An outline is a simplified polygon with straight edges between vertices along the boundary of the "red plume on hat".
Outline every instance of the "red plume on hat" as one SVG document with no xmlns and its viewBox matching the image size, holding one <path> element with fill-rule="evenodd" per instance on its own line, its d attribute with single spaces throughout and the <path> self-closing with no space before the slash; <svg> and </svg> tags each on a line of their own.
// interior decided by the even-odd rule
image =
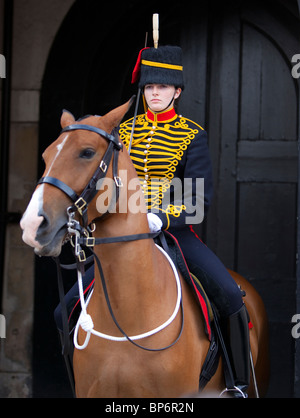
<svg viewBox="0 0 300 418">
<path fill-rule="evenodd" d="M 149 47 L 144 47 L 146 48 L 141 49 L 138 56 L 134 69 L 132 74 L 132 78 L 131 83 L 133 84 L 139 80 L 141 68 L 141 56 L 142 52 L 146 49 L 149 49 Z"/>
</svg>

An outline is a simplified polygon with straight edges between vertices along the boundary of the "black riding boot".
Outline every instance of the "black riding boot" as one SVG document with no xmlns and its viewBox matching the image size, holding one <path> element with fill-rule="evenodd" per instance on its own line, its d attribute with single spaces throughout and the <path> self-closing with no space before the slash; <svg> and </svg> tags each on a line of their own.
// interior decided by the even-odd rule
<svg viewBox="0 0 300 418">
<path fill-rule="evenodd" d="M 246 391 L 250 382 L 250 349 L 248 315 L 245 305 L 243 305 L 241 309 L 235 313 L 228 317 L 228 321 L 227 348 L 233 371 L 235 386 L 238 388 L 247 396 Z M 234 396 L 238 396 L 240 392 L 235 392 Z"/>
<path fill-rule="evenodd" d="M 69 340 L 69 347 L 68 352 L 64 352 L 65 351 L 65 347 L 66 341 L 63 331 L 62 332 L 59 328 L 58 330 L 59 336 L 63 351 L 63 356 L 65 361 L 65 364 L 68 375 L 69 381 L 74 398 L 75 396 L 76 398 L 75 389 L 75 385 L 73 367 L 73 355 L 74 347 L 71 340 L 70 336 L 68 336 Z"/>
</svg>

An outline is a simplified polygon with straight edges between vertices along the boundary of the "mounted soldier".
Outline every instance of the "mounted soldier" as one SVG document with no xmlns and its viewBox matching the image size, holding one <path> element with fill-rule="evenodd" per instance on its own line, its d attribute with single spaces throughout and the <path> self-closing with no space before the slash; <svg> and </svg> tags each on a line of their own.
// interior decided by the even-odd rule
<svg viewBox="0 0 300 418">
<path fill-rule="evenodd" d="M 208 248 L 194 231 L 195 219 L 199 224 L 207 214 L 212 198 L 213 190 L 212 171 L 206 132 L 200 125 L 177 113 L 175 109 L 175 103 L 184 89 L 182 58 L 182 49 L 176 46 L 162 46 L 157 48 L 145 48 L 140 53 L 133 74 L 133 82 L 138 82 L 141 89 L 146 112 L 122 123 L 119 128 L 119 136 L 127 148 L 141 184 L 148 212 L 148 224 L 151 232 L 167 231 L 176 238 L 190 270 L 201 282 L 210 299 L 216 307 L 221 320 L 224 337 L 232 368 L 235 386 L 245 394 L 249 384 L 250 377 L 249 320 L 240 289 L 226 268 L 213 252 Z M 78 299 L 78 288 L 77 283 L 66 296 L 67 304 L 71 307 Z M 84 288 L 88 288 L 94 277 L 94 269 L 92 266 L 87 272 L 84 278 Z M 176 190 L 176 180 L 180 180 L 181 192 L 179 199 Z M 60 323 L 60 306 L 55 313 L 56 321 Z M 199 178 L 204 180 L 204 193 L 198 182 Z"/>
<path fill-rule="evenodd" d="M 122 352 L 121 345 L 109 345 L 92 340 L 84 355 L 78 352 L 87 346 L 91 333 L 116 341 L 128 341 L 147 351 L 159 351 L 163 354 L 164 350 L 176 344 L 176 350 L 172 352 L 172 361 L 177 374 L 177 349 L 180 355 L 192 346 L 195 354 L 194 361 L 206 365 L 205 373 L 200 376 L 199 387 L 213 377 L 220 388 L 220 369 L 207 373 L 207 345 L 214 341 L 207 313 L 203 309 L 202 303 L 196 290 L 204 318 L 199 317 L 199 308 L 188 294 L 187 283 L 181 281 L 184 297 L 190 299 L 186 306 L 190 320 L 186 321 L 184 336 L 180 339 L 183 328 L 183 313 L 180 333 L 170 346 L 152 350 L 137 344 L 119 326 L 111 308 L 100 261 L 96 254 L 105 255 L 106 273 L 116 277 L 115 285 L 123 287 L 121 295 L 136 293 L 136 287 L 147 289 L 143 294 L 143 302 L 149 305 L 149 290 L 155 292 L 162 287 L 166 291 L 170 273 L 166 267 L 166 259 L 157 265 L 158 255 L 149 239 L 159 234 L 163 246 L 163 236 L 169 236 L 177 243 L 185 258 L 178 257 L 185 267 L 179 272 L 192 287 L 197 288 L 191 277 L 197 277 L 216 308 L 221 322 L 226 348 L 222 345 L 223 351 L 230 359 L 230 388 L 234 388 L 235 395 L 245 397 L 250 379 L 249 317 L 237 281 L 251 291 L 246 301 L 251 317 L 255 311 L 254 324 L 265 323 L 264 307 L 254 289 L 240 276 L 234 273 L 235 280 L 216 256 L 195 233 L 193 226 L 201 222 L 207 214 L 212 198 L 212 172 L 206 132 L 199 124 L 177 113 L 174 106 L 184 89 L 182 58 L 181 48 L 174 46 L 162 46 L 152 48 L 145 48 L 140 52 L 133 74 L 133 83 L 138 81 L 146 112 L 122 123 L 118 128 L 119 138 L 114 134 L 113 128 L 117 126 L 128 109 L 128 104 L 118 107 L 103 117 L 89 116 L 78 121 L 68 112 L 63 112 L 61 123 L 63 129 L 58 139 L 47 151 L 46 176 L 41 179 L 21 223 L 24 241 L 35 248 L 36 254 L 57 256 L 66 240 L 75 235 L 75 254 L 77 258 L 78 281 L 62 301 L 72 310 L 79 298 L 82 310 L 74 332 L 75 355 L 80 368 L 92 356 L 97 355 L 99 376 L 91 364 L 90 370 L 96 383 L 105 372 L 105 357 Z M 116 216 L 99 216 L 99 210 L 94 198 L 100 193 L 95 183 L 107 176 L 109 165 L 116 185 L 118 199 L 126 200 L 119 175 L 121 167 L 126 167 L 132 179 L 138 179 L 141 187 L 138 193 L 147 215 L 129 213 L 124 224 L 124 218 L 115 211 Z M 98 269 L 90 268 L 82 278 L 83 269 L 79 241 L 85 246 L 143 240 L 149 241 L 138 244 L 132 256 L 136 262 L 127 265 L 131 280 L 127 283 L 121 263 L 117 263 L 112 272 L 110 261 L 113 256 L 106 245 L 94 251 Z M 120 338 L 96 332 L 91 317 L 87 312 L 83 295 L 95 280 L 98 293 L 100 274 L 105 298 L 112 319 L 124 336 Z M 76 136 L 76 131 L 86 133 L 77 137 L 81 148 L 88 139 L 88 131 L 99 136 L 100 140 L 95 142 L 99 150 L 88 148 L 79 153 L 83 174 L 76 179 L 86 184 L 77 187 L 80 195 L 71 188 L 73 176 L 66 183 L 48 174 L 56 164 L 56 173 L 74 163 L 72 157 L 78 153 L 60 152 L 69 136 Z M 173 388 L 172 378 L 169 382 L 171 393 L 181 390 L 188 384 L 194 387 L 198 370 L 187 360 L 187 374 L 182 379 L 178 376 L 178 388 Z M 103 313 L 107 314 L 106 307 L 90 294 L 92 305 L 91 312 L 100 327 L 105 325 Z M 254 368 L 260 352 L 265 356 L 263 326 L 254 330 L 254 342 L 259 346 L 252 369 L 254 378 Z M 69 326 L 64 318 L 62 324 L 61 305 L 55 310 L 55 318 L 59 328 L 68 336 Z M 49 208 L 57 201 L 50 196 L 58 190 L 65 195 L 63 201 L 53 211 Z M 102 238 L 101 230 L 108 219 L 114 230 L 109 238 Z M 174 319 L 177 315 L 181 295 L 178 273 L 176 273 L 177 301 Z M 84 345 L 77 344 L 79 326 L 88 335 Z M 94 394 L 117 393 L 112 385 L 108 392 L 97 383 Z M 84 168 L 97 164 L 97 169 L 87 184 L 89 173 Z M 125 380 L 120 393 L 135 393 L 135 388 L 129 388 Z M 149 269 L 141 274 L 136 271 L 136 264 L 145 269 L 146 258 Z M 159 327 L 148 333 L 141 334 L 138 338 L 145 338 L 163 328 Z M 128 232 L 119 238 L 116 233 L 121 227 L 117 219 L 122 220 L 122 231 Z M 94 237 L 90 226 L 93 219 L 97 225 Z M 204 319 L 206 337 L 198 328 Z M 84 396 L 87 389 L 83 381 L 79 393 Z M 77 141 L 68 141 L 68 147 L 76 147 Z M 122 151 L 122 143 L 127 147 L 130 157 Z M 120 258 L 124 258 L 123 247 L 119 244 Z M 107 141 L 109 145 L 103 155 L 103 142 Z M 156 309 L 161 310 L 167 306 L 155 303 Z M 99 154 L 103 158 L 100 162 L 94 157 Z M 159 393 L 166 388 L 162 382 Z M 46 245 L 49 234 L 51 245 Z M 143 373 L 137 365 L 137 374 Z M 75 219 L 75 215 L 80 217 L 81 223 Z M 262 313 L 262 318 L 256 315 L 257 311 Z M 84 325 L 80 319 L 88 318 Z M 138 254 L 144 251 L 145 259 Z M 64 207 L 71 200 L 73 205 Z M 58 156 L 67 164 L 59 162 Z M 123 303 L 129 299 L 123 296 Z M 145 317 L 147 324 L 151 318 Z M 118 295 L 122 290 L 115 289 Z M 43 196 L 45 187 L 48 192 Z M 149 370 L 151 376 L 155 370 Z M 151 387 L 152 377 L 148 382 Z M 130 212 L 129 198 L 127 204 Z M 56 217 L 60 219 L 57 226 Z"/>
<path fill-rule="evenodd" d="M 135 121 L 131 119 L 120 124 L 120 137 L 130 151 L 130 155 L 141 183 L 149 213 L 148 218 L 151 231 L 168 230 L 177 240 L 190 269 L 201 281 L 208 295 L 217 308 L 226 331 L 225 339 L 232 364 L 235 380 L 235 385 L 245 392 L 249 384 L 250 375 L 249 356 L 249 341 L 248 318 L 240 289 L 220 260 L 202 241 L 193 230 L 194 221 L 202 210 L 200 222 L 207 213 L 212 200 L 213 188 L 211 163 L 207 141 L 207 134 L 201 126 L 187 118 L 176 113 L 175 102 L 180 96 L 184 88 L 184 84 L 181 47 L 173 46 L 161 46 L 157 48 L 147 48 L 141 51 L 133 74 L 133 82 L 138 81 L 146 108 L 146 113 L 137 116 Z M 172 185 L 172 179 L 181 179 L 183 201 L 176 201 L 176 192 L 168 192 L 168 202 L 164 205 L 164 196 Z M 184 190 L 185 179 L 191 179 L 193 185 L 188 191 Z M 204 197 L 201 193 L 203 188 L 197 187 L 197 179 L 204 179 Z M 136 125 L 131 139 L 133 124 Z"/>
</svg>

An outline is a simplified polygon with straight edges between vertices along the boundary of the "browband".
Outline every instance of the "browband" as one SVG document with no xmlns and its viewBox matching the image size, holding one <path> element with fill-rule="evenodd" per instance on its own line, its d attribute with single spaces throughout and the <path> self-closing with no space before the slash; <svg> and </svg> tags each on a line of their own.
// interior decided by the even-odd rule
<svg viewBox="0 0 300 418">
<path fill-rule="evenodd" d="M 110 141 L 114 144 L 117 149 L 121 150 L 122 148 L 122 143 L 114 136 L 110 134 L 99 128 L 90 125 L 80 124 L 72 124 L 62 129 L 61 133 L 74 130 L 85 130 L 94 132 L 102 136 L 109 141 Z"/>
</svg>

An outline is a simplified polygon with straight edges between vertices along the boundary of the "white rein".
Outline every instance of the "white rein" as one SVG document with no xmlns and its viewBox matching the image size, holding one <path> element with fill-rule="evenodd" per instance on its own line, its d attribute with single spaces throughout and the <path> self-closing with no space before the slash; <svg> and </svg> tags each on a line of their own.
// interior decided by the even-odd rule
<svg viewBox="0 0 300 418">
<path fill-rule="evenodd" d="M 155 244 L 158 249 L 162 252 L 167 259 L 171 266 L 176 280 L 177 290 L 177 299 L 174 311 L 170 318 L 164 323 L 158 327 L 150 331 L 137 335 L 129 337 L 117 337 L 105 334 L 94 330 L 94 325 L 91 316 L 87 312 L 87 307 L 91 297 L 92 292 L 85 303 L 83 290 L 82 275 L 78 269 L 78 282 L 81 306 L 82 310 L 76 325 L 74 333 L 74 345 L 77 349 L 82 350 L 86 348 L 89 342 L 91 334 L 93 334 L 101 338 L 117 342 L 128 341 L 128 339 L 137 340 L 145 338 L 155 334 L 161 331 L 171 324 L 177 315 L 180 305 L 182 296 L 181 285 L 178 273 L 176 268 L 172 260 L 166 252 L 159 246 Z M 78 342 L 78 335 L 79 325 L 87 334 L 84 342 L 81 346 Z"/>
</svg>

